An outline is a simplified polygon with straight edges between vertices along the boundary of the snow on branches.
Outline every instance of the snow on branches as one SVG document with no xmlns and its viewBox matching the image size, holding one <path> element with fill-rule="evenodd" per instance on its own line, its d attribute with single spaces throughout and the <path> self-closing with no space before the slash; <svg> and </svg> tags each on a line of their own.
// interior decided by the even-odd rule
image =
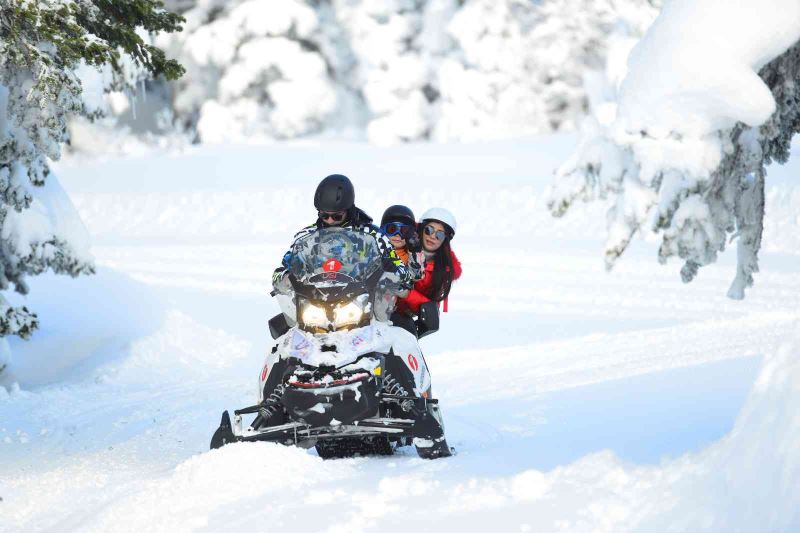
<svg viewBox="0 0 800 533">
<path fill-rule="evenodd" d="M 469 0 L 455 15 L 447 28 L 456 42 L 456 52 L 449 55 L 440 68 L 438 89 L 442 96 L 441 110 L 435 136 L 439 140 L 470 140 L 507 137 L 574 129 L 577 120 L 585 114 L 587 104 L 583 78 L 586 70 L 601 69 L 605 56 L 608 37 L 619 20 L 639 11 L 652 12 L 652 8 L 644 2 L 623 2 L 612 0 L 569 0 L 538 2 L 515 0 Z"/>
<path fill-rule="evenodd" d="M 577 200 L 608 199 L 606 265 L 611 268 L 637 232 L 651 232 L 662 237 L 657 259 L 663 263 L 675 255 L 685 260 L 681 275 L 684 283 L 694 279 L 700 267 L 714 262 L 730 240 L 737 239 L 738 267 L 727 296 L 740 300 L 753 281 L 763 229 L 765 168 L 773 161 L 786 162 L 791 138 L 800 128 L 800 23 L 800 4 L 793 0 L 750 1 L 733 4 L 718 0 L 699 3 L 689 0 L 668 2 L 650 29 L 630 54 L 627 72 L 617 94 L 618 102 L 597 105 L 595 117 L 586 120 L 578 150 L 558 171 L 548 204 L 553 215 L 562 216 Z"/>
<path fill-rule="evenodd" d="M 301 0 L 288 0 L 281 2 L 264 2 L 257 0 L 235 0 L 229 1 L 199 1 L 185 12 L 186 28 L 181 34 L 162 38 L 159 42 L 178 57 L 187 69 L 187 77 L 176 85 L 173 104 L 176 114 L 188 127 L 196 129 L 199 140 L 206 142 L 295 137 L 319 131 L 337 108 L 337 90 L 331 76 L 330 58 L 321 50 L 319 16 L 313 7 Z"/>
<path fill-rule="evenodd" d="M 60 159 L 62 143 L 67 140 L 67 119 L 75 114 L 94 115 L 82 99 L 82 85 L 75 71 L 81 65 L 97 68 L 107 66 L 116 76 L 111 84 L 119 87 L 122 72 L 121 59 L 127 58 L 151 74 L 173 79 L 181 75 L 182 69 L 175 61 L 167 59 L 162 51 L 144 42 L 137 32 L 142 28 L 146 31 L 176 31 L 181 18 L 165 11 L 157 0 L 143 0 L 136 2 L 110 2 L 106 0 L 42 0 L 35 2 L 16 0 L 0 0 L 0 290 L 14 289 L 24 295 L 29 290 L 24 276 L 40 274 L 48 269 L 73 276 L 94 271 L 85 230 L 68 198 L 50 172 L 48 161 Z M 0 295 L 0 336 L 15 335 L 27 338 L 38 325 L 37 316 L 24 307 L 13 308 Z"/>
<path fill-rule="evenodd" d="M 334 7 L 338 23 L 344 28 L 345 44 L 352 52 L 357 66 L 346 81 L 353 90 L 362 94 L 368 122 L 366 131 L 369 141 L 382 144 L 429 139 L 435 119 L 435 108 L 439 93 L 436 81 L 436 68 L 443 54 L 451 48 L 452 42 L 445 33 L 445 26 L 456 8 L 456 0 L 401 0 L 378 2 L 367 0 L 335 0 Z"/>
<path fill-rule="evenodd" d="M 339 0 L 286 0 L 278 3 L 255 0 L 169 0 L 187 19 L 185 32 L 157 41 L 187 67 L 187 75 L 175 85 L 170 106 L 179 130 L 195 134 L 199 142 L 283 139 L 326 133 L 364 136 L 372 142 L 383 144 L 425 140 L 478 140 L 573 129 L 587 107 L 583 78 L 586 69 L 599 68 L 603 63 L 608 35 L 621 18 L 654 17 L 652 0 Z"/>
</svg>

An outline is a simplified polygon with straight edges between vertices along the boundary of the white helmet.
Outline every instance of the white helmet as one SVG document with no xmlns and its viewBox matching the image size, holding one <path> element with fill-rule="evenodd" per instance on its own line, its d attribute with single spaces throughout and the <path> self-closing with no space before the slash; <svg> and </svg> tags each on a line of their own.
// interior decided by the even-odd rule
<svg viewBox="0 0 800 533">
<path fill-rule="evenodd" d="M 422 214 L 420 218 L 421 223 L 427 220 L 434 220 L 442 222 L 449 227 L 454 235 L 457 229 L 457 224 L 455 216 L 447 209 L 439 207 L 435 207 L 429 209 Z"/>
</svg>

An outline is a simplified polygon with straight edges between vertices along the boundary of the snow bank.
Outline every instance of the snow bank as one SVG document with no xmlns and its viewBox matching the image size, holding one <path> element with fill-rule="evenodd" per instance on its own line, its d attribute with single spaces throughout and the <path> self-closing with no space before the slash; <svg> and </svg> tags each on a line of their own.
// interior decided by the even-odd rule
<svg viewBox="0 0 800 533">
<path fill-rule="evenodd" d="M 439 530 L 484 531 L 488 525 L 501 531 L 572 531 L 579 532 L 692 533 L 700 531 L 717 533 L 794 532 L 800 528 L 800 453 L 796 445 L 800 430 L 800 329 L 796 323 L 788 329 L 795 332 L 793 341 L 766 357 L 759 376 L 730 434 L 701 452 L 665 461 L 660 466 L 644 467 L 626 464 L 609 451 L 597 452 L 547 472 L 532 469 L 505 476 L 472 477 L 443 464 L 436 473 L 417 471 L 403 486 L 418 487 L 417 492 L 407 491 L 383 501 L 383 490 L 377 494 L 383 505 L 415 511 L 381 519 L 381 529 L 415 525 Z M 342 528 L 359 524 L 359 509 L 352 510 Z M 389 486 L 394 477 L 387 476 L 379 486 Z M 468 453 L 453 461 L 470 461 Z"/>
<path fill-rule="evenodd" d="M 306 451 L 269 444 L 239 444 L 193 456 L 165 474 L 137 482 L 108 502 L 96 504 L 97 511 L 72 517 L 83 531 L 189 531 L 219 528 L 242 530 L 267 523 L 275 527 L 290 526 L 299 531 L 383 531 L 411 527 L 435 530 L 484 531 L 489 524 L 502 531 L 651 532 L 678 532 L 750 533 L 755 531 L 794 532 L 800 525 L 800 456 L 795 445 L 800 434 L 800 329 L 795 341 L 767 357 L 758 379 L 731 433 L 707 449 L 653 466 L 642 467 L 624 463 L 608 451 L 595 453 L 547 472 L 530 469 L 503 475 L 477 449 L 465 449 L 451 460 L 434 463 L 406 457 L 322 461 Z M 11 522 L 24 524 L 25 510 L 13 507 Z M 38 479 L 44 485 L 69 473 L 57 471 Z M 102 486 L 110 482 L 98 471 L 94 482 Z M 482 476 L 471 472 L 487 468 L 494 473 Z M 78 497 L 84 497 L 88 487 L 78 486 Z"/>
<path fill-rule="evenodd" d="M 148 335 L 133 339 L 127 347 L 125 357 L 118 360 L 107 361 L 97 372 L 104 378 L 118 381 L 153 382 L 173 379 L 177 381 L 192 381 L 217 377 L 222 369 L 235 368 L 241 369 L 245 357 L 250 353 L 251 347 L 250 343 L 221 329 L 200 323 L 180 311 L 172 309 L 165 314 L 159 328 L 153 331 Z"/>
<path fill-rule="evenodd" d="M 163 305 L 155 292 L 123 274 L 101 268 L 95 276 L 72 279 L 51 274 L 42 275 L 30 281 L 31 293 L 25 297 L 15 294 L 9 295 L 9 301 L 14 305 L 24 304 L 36 309 L 42 325 L 30 342 L 15 337 L 6 339 L 13 353 L 0 385 L 16 382 L 27 388 L 49 384 L 82 380 L 93 376 L 94 369 L 124 355 L 133 341 L 147 335 L 160 326 L 163 320 Z"/>
<path fill-rule="evenodd" d="M 47 264 L 57 262 L 55 255 L 63 252 L 53 246 L 41 245 L 52 239 L 64 242 L 61 248 L 66 249 L 71 260 L 91 265 L 93 260 L 90 250 L 90 242 L 88 233 L 69 197 L 59 183 L 55 176 L 51 176 L 43 185 L 29 188 L 33 200 L 29 208 L 19 212 L 10 209 L 5 216 L 0 238 L 8 244 L 17 256 L 26 257 L 36 254 L 33 260 Z"/>
<path fill-rule="evenodd" d="M 759 377 L 731 433 L 721 441 L 697 456 L 680 460 L 666 469 L 665 480 L 679 476 L 669 487 L 669 497 L 677 501 L 667 512 L 645 519 L 636 531 L 687 531 L 740 532 L 766 531 L 787 532 L 800 530 L 800 448 L 796 447 L 800 434 L 800 327 L 794 326 L 794 340 L 766 357 Z"/>
<path fill-rule="evenodd" d="M 336 482 L 353 474 L 353 462 L 326 463 L 303 450 L 274 444 L 249 443 L 233 445 L 196 456 L 181 464 L 166 478 L 147 484 L 143 489 L 123 498 L 92 516 L 87 516 L 81 528 L 85 531 L 126 531 L 141 530 L 171 532 L 208 529 L 243 530 L 254 528 L 261 529 L 266 525 L 275 523 L 270 518 L 270 511 L 278 509 L 281 495 L 287 493 L 305 493 L 307 497 L 324 497 L 326 491 L 316 489 L 320 483 Z M 244 500 L 266 515 L 255 519 L 247 513 L 241 513 L 237 507 Z M 309 524 L 295 517 L 291 525 L 305 531 Z"/>
</svg>

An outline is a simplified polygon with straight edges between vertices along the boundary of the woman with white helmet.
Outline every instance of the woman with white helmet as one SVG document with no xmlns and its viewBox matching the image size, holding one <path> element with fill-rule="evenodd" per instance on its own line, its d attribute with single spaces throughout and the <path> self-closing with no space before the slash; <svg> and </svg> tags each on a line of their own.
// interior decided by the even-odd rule
<svg viewBox="0 0 800 533">
<path fill-rule="evenodd" d="M 445 313 L 448 309 L 448 298 L 453 281 L 457 280 L 461 276 L 462 270 L 461 265 L 451 247 L 451 243 L 457 228 L 456 220 L 453 214 L 445 208 L 435 207 L 426 211 L 421 217 L 418 229 L 424 255 L 426 260 L 423 278 L 417 281 L 407 297 L 397 302 L 397 311 L 401 313 L 418 315 L 420 305 L 430 301 L 439 302 L 444 302 L 443 307 Z"/>
</svg>

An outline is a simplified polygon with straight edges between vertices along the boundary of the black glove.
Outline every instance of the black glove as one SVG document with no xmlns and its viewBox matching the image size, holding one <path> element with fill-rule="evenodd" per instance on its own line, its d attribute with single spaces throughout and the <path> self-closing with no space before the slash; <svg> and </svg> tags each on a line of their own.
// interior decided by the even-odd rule
<svg viewBox="0 0 800 533">
<path fill-rule="evenodd" d="M 387 272 L 395 272 L 397 271 L 397 267 L 395 263 L 391 258 L 385 257 L 384 257 L 382 261 L 382 266 L 384 271 Z"/>
<path fill-rule="evenodd" d="M 407 248 L 410 253 L 417 253 L 422 251 L 422 246 L 420 238 L 416 232 L 412 232 L 406 239 L 406 244 Z"/>
</svg>

